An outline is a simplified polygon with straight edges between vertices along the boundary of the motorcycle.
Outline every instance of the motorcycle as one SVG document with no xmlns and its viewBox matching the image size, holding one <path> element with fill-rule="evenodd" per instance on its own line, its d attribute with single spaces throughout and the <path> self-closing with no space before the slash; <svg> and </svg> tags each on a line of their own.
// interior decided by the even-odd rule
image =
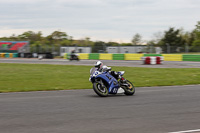
<svg viewBox="0 0 200 133">
<path fill-rule="evenodd" d="M 69 59 L 70 61 L 75 60 L 79 61 L 79 54 L 71 54 Z"/>
<path fill-rule="evenodd" d="M 109 93 L 110 94 L 114 94 L 123 93 L 126 95 L 133 95 L 135 92 L 135 88 L 133 84 L 129 81 L 125 79 L 122 76 L 124 75 L 125 71 L 119 71 L 118 74 L 122 77 L 119 81 L 109 73 L 109 70 L 106 70 L 102 72 L 97 71 L 97 68 L 94 67 L 90 69 L 90 76 L 89 81 L 92 82 L 93 86 L 93 91 L 94 89 L 95 93 L 101 97 L 107 97 Z"/>
</svg>

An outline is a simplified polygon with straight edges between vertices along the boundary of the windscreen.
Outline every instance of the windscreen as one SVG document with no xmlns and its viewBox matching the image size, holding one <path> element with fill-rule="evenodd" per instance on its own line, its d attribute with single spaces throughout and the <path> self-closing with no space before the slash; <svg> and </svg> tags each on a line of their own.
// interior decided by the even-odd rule
<svg viewBox="0 0 200 133">
<path fill-rule="evenodd" d="M 98 69 L 94 67 L 90 69 L 90 75 L 94 75 L 92 74 Z"/>
</svg>

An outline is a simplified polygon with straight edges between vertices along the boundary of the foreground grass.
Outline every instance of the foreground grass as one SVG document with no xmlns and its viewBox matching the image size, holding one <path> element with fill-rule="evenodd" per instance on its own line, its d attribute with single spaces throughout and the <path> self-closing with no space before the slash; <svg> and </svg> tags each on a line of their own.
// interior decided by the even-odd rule
<svg viewBox="0 0 200 133">
<path fill-rule="evenodd" d="M 89 75 L 89 71 L 92 66 L 81 66 L 61 65 L 57 65 L 35 64 L 4 64 L 0 63 L 0 92 L 8 92 L 27 91 L 50 90 L 78 89 L 85 89 L 92 88 L 92 84 L 88 81 Z M 123 67 L 112 67 L 113 70 L 119 71 L 121 70 L 126 71 L 124 77 L 133 82 L 136 87 L 149 86 L 160 86 L 179 85 L 200 84 L 200 69 L 196 68 L 145 68 Z"/>
</svg>

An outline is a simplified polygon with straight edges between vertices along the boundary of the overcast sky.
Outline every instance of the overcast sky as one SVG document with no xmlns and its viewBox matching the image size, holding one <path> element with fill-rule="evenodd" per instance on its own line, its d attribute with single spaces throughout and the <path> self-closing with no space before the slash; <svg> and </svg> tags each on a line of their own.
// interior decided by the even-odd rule
<svg viewBox="0 0 200 133">
<path fill-rule="evenodd" d="M 166 31 L 169 27 L 182 28 L 186 31 L 190 31 L 194 29 L 198 21 L 200 21 L 200 0 L 31 0 L 33 1 L 25 0 L 0 0 L 0 37 L 5 36 L 10 36 L 14 34 L 18 35 L 30 30 L 35 32 L 42 31 L 44 37 L 45 36 L 50 35 L 53 31 L 58 30 L 65 32 L 70 36 L 72 36 L 76 39 L 82 39 L 86 37 L 90 37 L 94 41 L 98 40 L 107 41 L 127 42 L 131 42 L 132 37 L 138 32 L 144 40 L 149 40 L 153 38 L 153 34 Z"/>
</svg>

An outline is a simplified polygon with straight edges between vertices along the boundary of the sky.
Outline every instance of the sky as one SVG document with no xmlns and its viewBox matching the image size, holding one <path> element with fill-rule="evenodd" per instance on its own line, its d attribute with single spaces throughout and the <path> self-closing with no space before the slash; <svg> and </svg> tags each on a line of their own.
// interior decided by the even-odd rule
<svg viewBox="0 0 200 133">
<path fill-rule="evenodd" d="M 103 41 L 107 42 L 112 41 L 123 43 L 130 43 L 133 37 L 137 32 L 141 35 L 143 40 L 149 40 L 154 39 L 154 34 L 162 33 L 172 27 L 177 29 L 182 28 L 186 31 L 192 31 L 197 23 L 200 19 L 200 0 L 31 0 L 33 1 L 25 0 L 0 0 L 0 37 L 11 36 L 12 34 L 19 35 L 27 31 L 42 32 L 43 36 L 49 35 L 53 32 L 58 30 L 62 32 L 66 32 L 67 34 L 75 39 L 83 39 L 87 37 L 94 41 Z"/>
</svg>

